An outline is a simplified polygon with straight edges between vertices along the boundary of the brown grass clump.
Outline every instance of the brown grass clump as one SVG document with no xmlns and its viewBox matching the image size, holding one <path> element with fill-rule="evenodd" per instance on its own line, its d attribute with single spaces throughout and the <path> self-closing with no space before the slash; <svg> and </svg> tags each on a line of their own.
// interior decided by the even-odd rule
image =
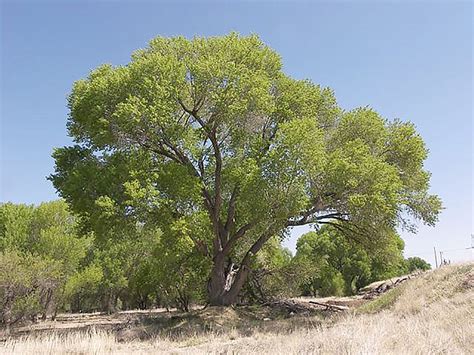
<svg viewBox="0 0 474 355">
<path fill-rule="evenodd" d="M 232 309 L 207 309 L 194 313 L 191 324 L 213 325 L 208 332 L 192 332 L 193 328 L 181 337 L 157 336 L 144 341 L 133 340 L 119 343 L 113 332 L 93 330 L 60 334 L 52 333 L 36 336 L 30 335 L 8 340 L 0 346 L 0 354 L 56 354 L 61 353 L 84 354 L 142 354 L 155 353 L 190 354 L 224 354 L 243 353 L 280 354 L 284 353 L 325 354 L 471 354 L 474 347 L 474 286 L 474 264 L 447 266 L 411 280 L 377 299 L 361 307 L 360 311 L 352 312 L 321 323 L 319 318 L 304 322 L 297 319 L 258 321 L 254 326 L 249 316 L 242 324 L 243 313 Z M 248 334 L 242 331 L 243 324 L 249 328 Z M 176 322 L 177 326 L 185 320 L 180 318 Z"/>
</svg>

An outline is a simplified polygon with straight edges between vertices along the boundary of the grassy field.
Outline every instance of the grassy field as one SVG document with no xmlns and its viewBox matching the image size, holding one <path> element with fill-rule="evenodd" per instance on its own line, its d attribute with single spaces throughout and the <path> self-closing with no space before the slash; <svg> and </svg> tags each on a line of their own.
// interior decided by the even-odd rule
<svg viewBox="0 0 474 355">
<path fill-rule="evenodd" d="M 284 353 L 347 354 L 471 354 L 474 347 L 474 264 L 448 266 L 422 275 L 406 282 L 377 298 L 345 313 L 329 316 L 320 313 L 309 316 L 295 316 L 286 318 L 258 307 L 237 309 L 207 309 L 184 315 L 162 312 L 127 315 L 123 314 L 112 317 L 100 316 L 83 319 L 81 325 L 52 331 L 42 331 L 30 329 L 29 333 L 9 338 L 0 345 L 0 354 L 53 354 L 62 353 L 85 354 L 146 354 L 151 353 L 196 354 L 203 353 L 222 354 L 245 353 L 277 354 Z"/>
</svg>

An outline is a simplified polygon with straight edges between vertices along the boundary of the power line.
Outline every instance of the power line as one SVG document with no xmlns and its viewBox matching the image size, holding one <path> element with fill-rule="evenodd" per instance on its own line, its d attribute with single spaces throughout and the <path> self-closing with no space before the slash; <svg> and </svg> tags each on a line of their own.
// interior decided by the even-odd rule
<svg viewBox="0 0 474 355">
<path fill-rule="evenodd" d="M 447 250 L 443 250 L 443 252 L 457 252 L 462 251 L 466 252 L 464 251 L 471 249 L 469 248 L 464 248 L 462 249 L 455 249 Z"/>
<path fill-rule="evenodd" d="M 421 256 L 428 255 L 433 255 L 433 252 L 427 252 L 425 253 L 411 253 L 408 255 L 404 255 L 407 257 Z"/>
<path fill-rule="evenodd" d="M 440 250 L 440 252 L 445 253 L 450 252 L 461 251 L 465 251 L 473 248 L 474 247 L 469 247 L 467 248 L 462 248 L 446 250 Z M 407 257 L 417 256 L 424 255 L 432 255 L 433 252 L 424 252 L 422 253 L 410 253 L 410 255 L 405 256 Z"/>
</svg>

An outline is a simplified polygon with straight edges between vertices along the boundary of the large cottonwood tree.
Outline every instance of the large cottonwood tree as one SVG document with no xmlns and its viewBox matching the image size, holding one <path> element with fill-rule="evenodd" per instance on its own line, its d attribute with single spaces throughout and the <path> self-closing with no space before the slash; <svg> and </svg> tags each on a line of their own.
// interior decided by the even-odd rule
<svg viewBox="0 0 474 355">
<path fill-rule="evenodd" d="M 384 236 L 384 231 L 402 225 L 411 229 L 417 219 L 429 224 L 434 224 L 441 207 L 439 198 L 429 194 L 429 173 L 422 168 L 428 152 L 412 124 L 399 121 L 387 121 L 370 108 L 358 108 L 347 112 L 339 109 L 332 91 L 305 80 L 294 80 L 283 73 L 280 56 L 254 35 L 245 37 L 233 33 L 222 37 L 186 39 L 182 37 L 153 39 L 146 49 L 135 51 L 129 64 L 121 66 L 103 65 L 91 72 L 87 79 L 76 81 L 69 99 L 68 131 L 77 144 L 55 151 L 56 171 L 50 178 L 62 196 L 82 215 L 98 228 L 106 226 L 100 216 L 120 215 L 122 219 L 139 223 L 182 223 L 185 233 L 200 252 L 212 261 L 207 295 L 212 306 L 233 304 L 246 279 L 252 258 L 273 235 L 284 236 L 290 227 L 318 223 L 332 224 L 358 238 L 374 244 Z"/>
</svg>

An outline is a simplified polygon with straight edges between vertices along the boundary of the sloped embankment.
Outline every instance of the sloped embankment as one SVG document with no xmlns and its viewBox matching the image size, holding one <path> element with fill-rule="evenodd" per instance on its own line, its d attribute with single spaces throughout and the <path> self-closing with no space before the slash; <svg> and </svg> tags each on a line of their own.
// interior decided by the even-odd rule
<svg viewBox="0 0 474 355">
<path fill-rule="evenodd" d="M 355 312 L 350 312 L 342 316 L 332 323 L 311 329 L 300 329 L 288 335 L 256 334 L 252 337 L 238 339 L 222 344 L 213 342 L 186 349 L 187 353 L 298 353 L 397 354 L 422 354 L 435 353 L 458 354 L 471 354 L 474 346 L 474 263 L 446 266 L 411 279 L 358 308 Z"/>
</svg>

